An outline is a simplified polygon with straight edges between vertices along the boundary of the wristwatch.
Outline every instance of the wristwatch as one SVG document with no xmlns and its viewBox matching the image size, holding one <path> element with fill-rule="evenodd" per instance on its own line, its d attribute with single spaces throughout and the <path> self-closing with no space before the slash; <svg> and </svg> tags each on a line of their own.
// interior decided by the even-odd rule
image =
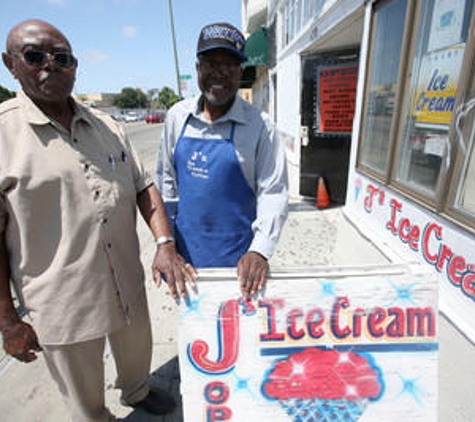
<svg viewBox="0 0 475 422">
<path fill-rule="evenodd" d="M 173 242 L 174 244 L 175 240 L 174 237 L 170 236 L 159 236 L 156 241 L 156 245 L 159 246 L 166 243 Z"/>
</svg>

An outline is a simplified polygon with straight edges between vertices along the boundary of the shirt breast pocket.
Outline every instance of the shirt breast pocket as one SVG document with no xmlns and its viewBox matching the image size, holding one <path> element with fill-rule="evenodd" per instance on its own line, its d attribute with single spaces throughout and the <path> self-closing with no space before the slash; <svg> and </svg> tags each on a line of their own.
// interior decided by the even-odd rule
<svg viewBox="0 0 475 422">
<path fill-rule="evenodd" d="M 114 199 L 116 204 L 119 205 L 124 202 L 128 203 L 132 201 L 135 205 L 136 197 L 136 192 L 131 164 L 127 160 L 122 160 L 120 154 L 114 157 L 114 162 L 111 166 L 111 175 Z"/>
</svg>

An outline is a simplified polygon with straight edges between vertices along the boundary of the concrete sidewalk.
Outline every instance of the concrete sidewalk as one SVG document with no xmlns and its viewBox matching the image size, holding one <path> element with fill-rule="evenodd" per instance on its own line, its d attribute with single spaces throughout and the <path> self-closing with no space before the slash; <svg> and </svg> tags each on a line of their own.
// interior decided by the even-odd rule
<svg viewBox="0 0 475 422">
<path fill-rule="evenodd" d="M 381 264 L 390 262 L 373 244 L 366 239 L 347 221 L 340 208 L 319 211 L 310 203 L 298 201 L 290 203 L 290 214 L 282 235 L 278 250 L 271 261 L 271 268 L 285 267 L 346 266 Z M 48 374 L 41 356 L 36 363 L 26 365 L 5 357 L 0 362 L 0 421 L 5 422 L 59 422 L 68 420 L 66 410 L 56 389 Z M 439 336 L 440 341 L 439 418 L 440 422 L 453 421 L 475 421 L 475 407 L 471 385 L 475 375 L 475 349 L 445 318 L 440 317 Z M 177 368 L 177 358 L 176 305 L 164 285 L 158 290 L 152 280 L 150 268 L 155 251 L 155 245 L 150 233 L 141 220 L 138 227 L 141 242 L 143 263 L 147 274 L 147 290 L 151 313 L 154 341 L 151 383 L 159 385 L 174 392 L 179 399 L 179 374 Z M 106 400 L 113 413 L 129 422 L 182 422 L 181 408 L 168 417 L 153 417 L 140 411 L 133 411 L 120 405 L 118 392 L 113 388 L 115 373 L 112 357 L 108 353 L 105 357 L 106 367 Z"/>
</svg>

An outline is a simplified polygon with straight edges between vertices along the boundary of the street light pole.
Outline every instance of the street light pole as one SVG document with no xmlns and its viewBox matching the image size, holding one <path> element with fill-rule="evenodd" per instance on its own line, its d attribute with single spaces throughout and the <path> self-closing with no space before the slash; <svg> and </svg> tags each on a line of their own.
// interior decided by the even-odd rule
<svg viewBox="0 0 475 422">
<path fill-rule="evenodd" d="M 174 51 L 175 64 L 177 83 L 178 94 L 181 99 L 182 96 L 181 89 L 181 85 L 179 69 L 176 42 L 174 24 L 172 5 L 171 0 L 168 0 L 169 6 L 169 11 L 171 28 L 173 45 Z"/>
</svg>

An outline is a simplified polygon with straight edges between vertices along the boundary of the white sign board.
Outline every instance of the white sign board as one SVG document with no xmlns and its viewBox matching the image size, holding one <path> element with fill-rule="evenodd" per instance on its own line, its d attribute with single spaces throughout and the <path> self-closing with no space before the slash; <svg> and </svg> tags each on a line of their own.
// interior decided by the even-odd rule
<svg viewBox="0 0 475 422">
<path fill-rule="evenodd" d="M 437 330 L 437 281 L 421 270 L 421 266 L 394 266 L 328 270 L 310 269 L 294 272 L 273 272 L 264 295 L 245 301 L 240 295 L 235 273 L 218 269 L 201 272 L 197 292 L 191 292 L 188 300 L 180 305 L 179 330 L 179 357 L 185 422 L 235 421 L 248 422 L 269 420 L 273 422 L 296 421 L 401 421 L 411 414 L 411 421 L 437 421 L 437 373 L 438 353 Z"/>
</svg>

